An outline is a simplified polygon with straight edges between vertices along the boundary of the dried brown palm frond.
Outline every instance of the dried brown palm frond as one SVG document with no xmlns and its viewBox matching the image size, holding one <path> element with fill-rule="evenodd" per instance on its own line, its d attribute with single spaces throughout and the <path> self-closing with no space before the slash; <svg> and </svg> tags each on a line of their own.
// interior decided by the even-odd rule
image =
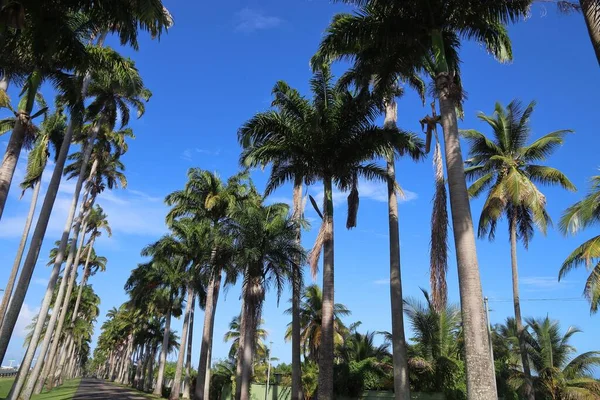
<svg viewBox="0 0 600 400">
<path fill-rule="evenodd" d="M 325 222 L 324 220 L 321 224 L 320 228 L 314 243 L 313 247 L 309 253 L 308 258 L 308 263 L 310 267 L 312 279 L 316 280 L 317 275 L 318 271 L 318 265 L 320 257 L 323 247 L 326 236 Z"/>
<path fill-rule="evenodd" d="M 356 227 L 357 223 L 357 216 L 359 205 L 358 179 L 355 173 L 353 177 L 351 189 L 349 194 L 347 198 L 348 208 L 348 213 L 346 226 L 348 230 Z"/>
<path fill-rule="evenodd" d="M 441 147 L 436 135 L 436 142 L 433 159 L 435 180 L 435 192 L 433 200 L 433 207 L 431 219 L 430 263 L 430 282 L 432 294 L 432 302 L 437 312 L 441 311 L 446 307 L 447 299 L 447 287 L 446 278 L 448 262 L 448 225 L 447 194 L 441 152 Z"/>
</svg>

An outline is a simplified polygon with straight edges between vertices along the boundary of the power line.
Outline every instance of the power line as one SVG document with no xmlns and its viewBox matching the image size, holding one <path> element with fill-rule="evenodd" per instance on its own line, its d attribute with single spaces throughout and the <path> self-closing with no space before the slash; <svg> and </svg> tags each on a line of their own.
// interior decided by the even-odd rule
<svg viewBox="0 0 600 400">
<path fill-rule="evenodd" d="M 528 301 L 532 302 L 547 301 L 587 301 L 586 299 L 582 298 L 533 298 L 531 299 L 520 299 L 520 302 Z M 499 299 L 489 298 L 489 302 L 513 302 L 513 300 L 511 299 Z"/>
</svg>

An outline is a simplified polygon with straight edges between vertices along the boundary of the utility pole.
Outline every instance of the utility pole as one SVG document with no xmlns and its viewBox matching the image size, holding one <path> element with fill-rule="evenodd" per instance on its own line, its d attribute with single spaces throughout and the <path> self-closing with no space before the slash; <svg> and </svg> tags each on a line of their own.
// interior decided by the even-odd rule
<svg viewBox="0 0 600 400">
<path fill-rule="evenodd" d="M 494 356 L 492 338 L 492 334 L 491 323 L 489 315 L 489 301 L 488 297 L 484 297 L 484 306 L 486 314 L 487 323 L 488 335 L 489 346 L 492 363 L 494 378 L 496 377 L 495 365 L 494 360 Z M 497 388 L 497 383 L 495 378 L 494 381 L 495 385 Z"/>
<path fill-rule="evenodd" d="M 273 342 L 271 341 L 269 347 L 267 351 L 267 359 L 268 365 L 267 374 L 266 385 L 265 400 L 268 400 L 269 388 L 270 380 L 271 360 L 271 351 Z"/>
</svg>

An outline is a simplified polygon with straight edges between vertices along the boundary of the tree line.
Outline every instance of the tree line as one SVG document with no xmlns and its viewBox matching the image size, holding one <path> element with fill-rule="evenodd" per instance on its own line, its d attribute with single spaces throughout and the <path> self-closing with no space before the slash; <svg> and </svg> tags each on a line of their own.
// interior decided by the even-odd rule
<svg viewBox="0 0 600 400">
<path fill-rule="evenodd" d="M 323 255 L 317 383 L 317 398 L 333 399 L 336 362 L 336 304 L 334 300 L 334 259 L 333 188 L 349 193 L 347 228 L 356 227 L 359 202 L 359 179 L 382 181 L 388 188 L 393 385 L 396 398 L 409 398 L 411 385 L 400 270 L 396 159 L 405 155 L 418 162 L 433 148 L 435 189 L 430 256 L 431 305 L 439 314 L 447 305 L 446 282 L 449 216 L 452 224 L 460 290 L 462 353 L 464 359 L 466 396 L 473 399 L 497 398 L 495 370 L 484 310 L 469 197 L 487 194 L 476 234 L 493 239 L 498 220 L 507 216 L 511 245 L 516 348 L 523 374 L 519 390 L 527 400 L 539 395 L 540 361 L 529 351 L 539 327 L 551 332 L 552 322 L 528 321 L 525 327 L 520 311 L 517 254 L 519 240 L 526 248 L 536 228 L 544 232 L 550 221 L 539 185 L 558 185 L 570 191 L 576 188 L 562 172 L 540 163 L 561 146 L 569 130 L 554 131 L 528 144 L 533 103 L 523 107 L 517 100 L 479 117 L 490 125 L 490 134 L 459 130 L 457 116 L 462 115 L 461 40 L 476 40 L 501 62 L 513 60 L 507 26 L 529 15 L 532 0 L 500 0 L 495 2 L 440 0 L 391 2 L 383 0 L 347 0 L 356 11 L 335 15 L 312 61 L 311 96 L 305 96 L 281 80 L 274 85 L 272 108 L 249 119 L 238 131 L 243 169 L 270 166 L 270 178 L 263 194 L 255 188 L 245 170 L 223 182 L 218 176 L 199 169 L 190 170 L 185 188 L 167 196 L 169 233 L 141 252 L 151 260 L 136 267 L 126 285 L 131 301 L 112 313 L 103 330 L 94 359 L 102 376 L 128 383 L 133 359 L 137 361 L 133 384 L 161 395 L 167 354 L 173 348 L 180 348 L 174 380 L 190 379 L 192 323 L 196 301 L 205 311 L 194 399 L 209 398 L 214 317 L 221 287 L 242 280 L 242 301 L 236 365 L 236 399 L 248 399 L 263 301 L 270 287 L 280 298 L 287 283 L 291 286 L 292 400 L 308 396 L 303 392 L 301 308 L 303 265 L 308 264 L 314 274 Z M 59 0 L 9 2 L 0 9 L 0 40 L 2 87 L 1 105 L 15 115 L 0 122 L 3 132 L 11 132 L 0 170 L 0 219 L 21 151 L 30 149 L 23 189 L 33 191 L 29 215 L 0 307 L 0 360 L 4 358 L 38 258 L 62 176 L 77 180 L 63 235 L 51 255 L 52 271 L 23 362 L 9 398 L 25 398 L 82 371 L 65 363 L 81 364 L 88 354 L 86 333 L 73 334 L 79 317 L 89 325 L 96 317 L 82 301 L 93 266 L 102 264 L 95 255 L 94 241 L 107 225 L 103 211 L 95 202 L 102 191 L 126 185 L 121 158 L 133 133 L 127 126 L 132 112 L 142 115 L 150 94 L 133 62 L 103 44 L 109 34 L 118 37 L 122 45 L 138 49 L 138 34 L 145 31 L 158 38 L 173 22 L 160 0 L 105 3 Z M 599 297 L 600 249 L 597 236 L 575 249 L 562 265 L 559 278 L 578 266 L 591 267 L 584 292 L 596 312 Z M 429 81 L 433 96 L 432 113 L 421 120 L 426 140 L 397 126 L 397 99 L 405 89 L 416 90 L 425 103 Z M 594 177 L 590 194 L 563 213 L 559 227 L 565 233 L 574 233 L 600 220 L 599 177 Z M 305 185 L 323 185 L 323 205 L 309 198 L 321 221 L 314 247 L 306 252 L 300 245 L 303 225 L 302 190 Z M 556 2 L 561 10 L 582 11 L 597 56 L 600 52 L 599 6 L 595 1 Z M 40 192 L 42 174 L 54 150 L 54 170 L 32 233 L 33 219 Z M 270 204 L 266 198 L 278 187 L 288 182 L 293 184 L 293 205 Z M 329 66 L 340 59 L 350 60 L 352 66 L 336 81 Z M 39 91 L 45 81 L 58 93 L 52 111 Z M 170 331 L 171 318 L 182 314 L 184 326 L 179 339 Z M 6 92 L 9 83 L 23 88 L 16 109 Z M 459 138 L 463 137 L 469 145 L 469 157 L 464 161 Z M 158 357 L 156 386 L 153 382 L 154 358 Z M 82 282 L 76 283 L 78 266 L 83 266 Z M 175 385 L 170 398 L 179 398 L 179 385 Z M 382 128 L 375 122 L 380 114 L 386 115 Z M 38 362 L 29 370 L 38 349 Z"/>
</svg>

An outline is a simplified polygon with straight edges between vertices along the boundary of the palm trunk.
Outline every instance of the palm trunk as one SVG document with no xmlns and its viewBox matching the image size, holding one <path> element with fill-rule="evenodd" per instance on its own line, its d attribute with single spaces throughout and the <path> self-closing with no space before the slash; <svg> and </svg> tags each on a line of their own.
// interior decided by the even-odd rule
<svg viewBox="0 0 600 400">
<path fill-rule="evenodd" d="M 138 380 L 136 388 L 140 390 L 144 390 L 144 388 L 148 371 L 149 367 L 150 360 L 153 354 L 152 353 L 152 349 L 150 343 L 147 343 L 146 346 L 145 357 L 143 361 L 142 369 L 140 379 Z"/>
<path fill-rule="evenodd" d="M 14 400 L 18 398 L 28 400 L 31 396 L 38 377 L 44 364 L 43 360 L 46 356 L 58 317 L 61 313 L 61 306 L 64 307 L 63 301 L 66 299 L 67 284 L 70 280 L 71 275 L 75 273 L 72 269 L 73 259 L 73 255 L 71 251 L 65 266 L 64 275 L 57 294 L 54 305 L 54 310 L 47 325 L 46 330 L 39 353 L 39 360 L 30 372 L 30 368 L 35 355 L 48 312 L 49 306 L 52 299 L 54 288 L 54 284 L 48 298 L 48 305 L 45 309 L 43 304 L 42 309 L 38 315 L 38 320 L 32 337 L 22 364 L 26 367 L 18 374 L 11 390 L 11 394 L 7 399 Z M 58 344 L 58 340 L 60 336 L 59 332 L 56 332 L 54 344 Z M 60 270 L 62 259 L 60 264 L 55 263 L 55 269 Z M 24 385 L 28 374 L 31 378 L 27 380 L 27 385 Z M 66 313 L 66 309 L 62 309 L 62 314 Z M 47 302 L 45 297 L 43 303 Z"/>
<path fill-rule="evenodd" d="M 410 389 L 408 377 L 408 364 L 404 329 L 402 284 L 401 277 L 400 250 L 398 201 L 395 186 L 396 181 L 394 155 L 391 155 L 387 160 L 388 217 L 389 227 L 390 267 L 390 290 L 391 306 L 393 363 L 394 381 L 394 396 L 396 400 L 410 400 Z M 393 98 L 386 101 L 386 110 L 384 128 L 389 129 L 395 129 L 397 118 L 397 105 Z"/>
<path fill-rule="evenodd" d="M 0 363 L 3 361 L 8 345 L 27 292 L 38 258 L 61 180 L 65 162 L 67 157 L 76 123 L 72 118 L 65 134 L 54 169 L 32 238 L 30 246 L 15 291 L 0 332 Z M 55 264 L 50 277 L 45 297 L 38 315 L 46 317 L 48 311 L 52 294 L 59 274 L 59 269 Z M 63 255 L 71 226 L 69 225 L 62 234 L 61 246 Z M 82 96 L 85 97 L 91 78 L 88 73 L 83 81 Z M 69 217 L 71 223 L 75 213 L 76 203 L 71 206 Z M 76 193 L 79 193 L 84 173 L 80 175 L 76 187 Z M 36 343 L 39 339 L 40 331 L 37 326 L 33 336 Z M 82 169 L 88 167 L 84 162 Z M 44 317 L 38 320 L 43 321 Z M 60 262 L 62 264 L 62 254 Z"/>
<path fill-rule="evenodd" d="M 90 272 L 89 268 L 89 264 L 91 259 L 91 254 L 95 241 L 95 236 L 88 245 L 89 247 L 84 268 L 82 279 L 80 285 L 78 289 L 78 293 L 74 307 L 71 322 L 72 325 L 75 321 L 79 308 L 83 289 L 87 283 L 89 276 Z"/>
<path fill-rule="evenodd" d="M 250 282 L 247 282 L 243 290 L 245 299 L 242 312 L 245 316 L 245 324 L 244 331 L 239 332 L 245 336 L 244 343 L 240 353 L 242 360 L 242 370 L 240 382 L 240 396 L 239 400 L 250 400 L 250 389 L 254 357 L 254 353 L 256 341 L 256 329 L 261 317 L 262 304 L 264 297 L 264 289 L 260 282 L 260 278 L 251 278 Z"/>
<path fill-rule="evenodd" d="M 588 31 L 595 53 L 598 62 L 600 65 L 600 2 L 597 0 L 579 0 L 582 11 L 586 24 Z"/>
<path fill-rule="evenodd" d="M 70 300 L 76 277 L 76 273 L 83 249 L 83 245 L 85 237 L 85 226 L 84 228 L 84 235 L 74 260 L 69 284 L 63 306 L 63 310 L 60 316 L 58 325 L 56 329 L 57 336 L 62 333 L 63 327 L 65 321 Z M 52 371 L 48 368 L 45 368 L 35 388 L 34 394 L 40 394 L 43 383 L 47 378 L 50 373 L 54 373 L 55 378 L 63 373 L 64 364 L 66 360 L 64 357 L 61 357 L 56 369 Z M 58 348 L 58 343 L 53 343 L 49 354 L 49 358 L 52 359 L 56 356 Z M 86 260 L 86 267 L 90 260 L 94 238 L 92 238 L 92 242 L 89 247 Z M 79 232 L 76 225 L 74 232 L 73 244 L 76 243 L 77 237 Z M 71 320 L 71 324 L 75 321 L 77 310 L 74 309 Z M 31 375 L 37 379 L 38 375 L 34 375 L 35 371 Z M 72 253 L 74 250 L 74 245 L 71 251 Z M 71 253 L 68 257 L 71 258 Z"/>
<path fill-rule="evenodd" d="M 205 386 L 210 386 L 210 380 L 206 380 L 209 373 L 210 365 L 209 353 L 210 353 L 214 328 L 214 322 L 221 281 L 221 271 L 219 271 L 212 278 L 208 286 L 204 316 L 204 321 L 203 332 L 197 378 L 194 397 L 195 400 L 204 400 L 207 392 Z M 214 262 L 216 251 L 214 249 L 211 257 Z M 210 266 L 214 265 L 212 261 Z"/>
<path fill-rule="evenodd" d="M 195 305 L 196 296 L 194 294 L 190 311 L 189 330 L 187 342 L 186 362 L 183 394 L 182 399 L 190 399 L 190 395 L 191 391 L 190 389 L 191 383 L 191 372 L 192 352 L 193 330 L 194 323 Z"/>
<path fill-rule="evenodd" d="M 179 351 L 175 374 L 171 391 L 170 400 L 179 400 L 180 394 L 182 373 L 186 350 L 186 344 L 188 333 L 190 320 L 190 316 L 194 294 L 194 291 L 190 284 L 187 295 L 187 301 L 181 335 Z"/>
<path fill-rule="evenodd" d="M 300 321 L 300 299 L 302 288 L 302 281 L 300 271 L 297 269 L 301 268 L 300 263 L 296 266 L 298 267 L 294 268 L 292 279 L 292 377 L 291 400 L 303 400 L 302 385 L 301 355 L 300 330 L 301 332 Z M 300 221 L 302 214 L 302 180 L 296 177 L 293 190 L 293 217 L 297 223 L 297 244 L 301 245 L 301 230 Z"/>
<path fill-rule="evenodd" d="M 86 193 L 81 206 L 80 217 L 75 224 L 73 231 L 73 237 L 65 268 L 64 274 L 55 303 L 55 312 L 52 313 L 40 351 L 40 361 L 48 351 L 51 336 L 54 332 L 57 338 L 60 338 L 75 281 L 78 266 L 82 248 L 77 246 L 78 239 L 85 213 Z M 45 363 L 38 362 L 30 373 L 30 377 L 21 395 L 22 398 L 29 399 L 34 391 L 37 394 L 41 393 L 44 381 L 50 371 L 48 365 L 46 365 L 46 375 L 42 375 L 42 379 L 38 379 Z M 58 341 L 54 341 L 48 355 L 48 360 L 53 360 L 56 355 L 58 347 Z M 62 370 L 64 358 L 61 358 L 57 371 L 55 371 L 55 377 L 59 375 Z M 76 207 L 78 202 L 79 192 L 76 190 L 72 204 Z M 90 170 L 93 175 L 97 167 L 97 159 Z M 85 170 L 82 165 L 81 171 L 85 176 Z M 83 178 L 81 175 L 78 179 L 78 184 Z M 58 308 L 61 303 L 63 308 Z M 55 324 L 58 317 L 58 325 Z M 57 260 L 60 258 L 57 253 Z M 66 293 L 64 287 L 67 286 Z M 91 142 L 88 146 L 92 146 Z M 57 263 L 55 260 L 55 268 Z"/>
<path fill-rule="evenodd" d="M 19 104 L 19 109 L 15 126 L 11 134 L 0 168 L 0 220 L 1 220 L 14 174 L 23 145 L 25 138 L 26 132 L 34 102 L 35 96 L 42 80 L 41 73 L 36 70 L 30 76 L 28 80 L 28 89 L 24 99 L 23 105 Z"/>
<path fill-rule="evenodd" d="M 524 382 L 524 395 L 527 400 L 535 400 L 535 394 L 534 392 L 528 355 L 525 342 L 524 329 L 522 321 L 520 302 L 517 254 L 517 217 L 516 213 L 513 213 L 510 223 L 511 262 L 512 277 L 513 295 L 516 328 L 519 342 L 519 350 L 521 357 L 525 379 Z"/>
<path fill-rule="evenodd" d="M 442 125 L 444 133 L 445 151 L 453 229 L 458 271 L 462 317 L 465 347 L 467 393 L 469 399 L 486 400 L 496 400 L 497 396 L 493 361 L 490 356 L 489 344 L 478 263 L 475 242 L 475 237 L 468 195 L 456 116 L 455 103 L 450 92 L 453 81 L 453 77 L 448 73 L 439 73 L 436 77 L 436 85 L 439 98 Z"/>
<path fill-rule="evenodd" d="M 172 302 L 169 303 L 169 308 L 166 315 L 166 319 L 162 345 L 159 363 L 159 367 L 158 371 L 156 387 L 154 389 L 153 394 L 158 396 L 162 396 L 162 390 L 164 377 L 164 373 L 168 351 L 168 346 L 170 334 L 171 318 L 171 312 Z"/>
<path fill-rule="evenodd" d="M 0 305 L 0 328 L 2 325 L 9 302 L 21 262 L 33 220 L 41 186 L 41 178 L 35 184 L 33 191 L 29 210 L 23 233 L 11 272 L 7 283 L 2 301 Z"/>
<path fill-rule="evenodd" d="M 154 377 L 153 378 L 154 370 L 154 365 L 156 357 L 156 354 L 157 348 L 155 347 L 152 352 L 151 355 L 148 371 L 147 377 L 147 381 L 145 383 L 145 391 L 150 392 L 148 391 L 152 391 L 153 387 L 153 383 Z"/>
<path fill-rule="evenodd" d="M 319 353 L 318 400 L 333 400 L 333 368 L 334 346 L 334 243 L 333 227 L 334 225 L 333 214 L 332 187 L 332 181 L 331 177 L 325 177 L 324 182 L 324 195 L 325 199 L 324 214 L 324 231 L 323 254 L 323 299 L 322 308 L 321 343 Z"/>
<path fill-rule="evenodd" d="M 244 333 L 246 329 L 246 317 L 243 311 L 244 309 L 245 300 L 242 296 L 242 300 L 241 311 L 239 329 L 240 333 L 237 352 L 236 357 L 236 390 L 234 398 L 235 400 L 239 400 L 241 395 L 241 381 L 242 371 L 243 361 L 242 363 L 243 355 L 243 349 L 245 345 L 245 337 Z"/>
</svg>

